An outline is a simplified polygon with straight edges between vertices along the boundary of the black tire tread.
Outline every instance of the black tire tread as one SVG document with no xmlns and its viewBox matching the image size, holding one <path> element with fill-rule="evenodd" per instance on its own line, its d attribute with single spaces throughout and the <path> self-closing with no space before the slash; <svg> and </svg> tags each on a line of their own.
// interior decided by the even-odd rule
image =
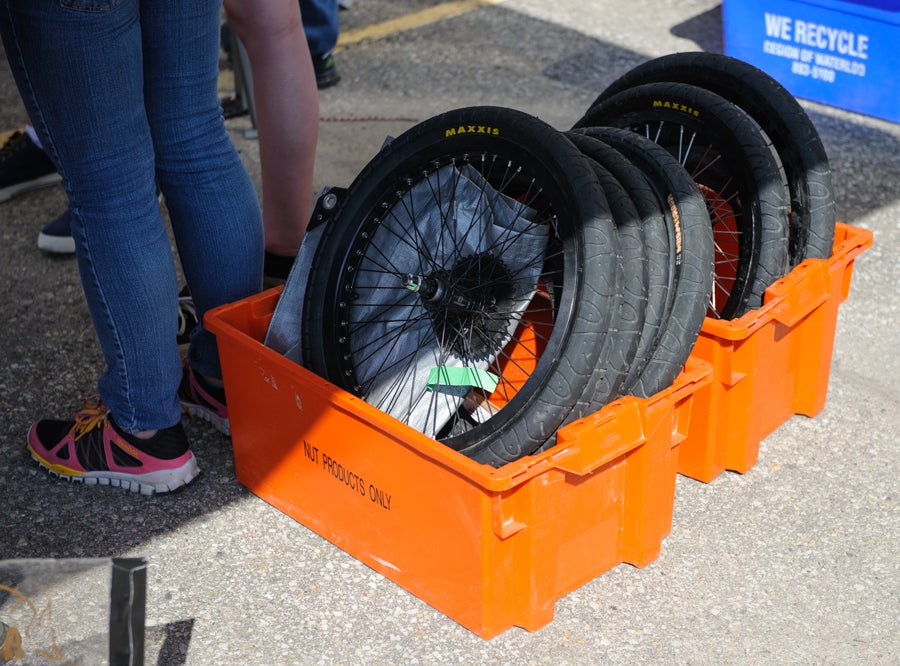
<svg viewBox="0 0 900 666">
<path fill-rule="evenodd" d="M 651 344 L 652 348 L 648 361 L 628 391 L 629 396 L 649 397 L 670 386 L 682 369 L 694 345 L 706 315 L 713 277 L 713 248 L 711 227 L 704 199 L 692 178 L 667 151 L 648 139 L 625 129 L 606 127 L 588 127 L 578 131 L 607 143 L 621 153 L 644 173 L 648 183 L 663 207 L 667 223 L 670 227 L 670 245 L 674 247 L 674 237 L 679 234 L 681 241 L 680 250 L 675 251 L 671 265 L 674 281 L 663 322 Z M 678 220 L 669 211 L 667 201 L 676 208 Z M 680 226 L 680 233 L 676 235 L 675 224 Z"/>
</svg>

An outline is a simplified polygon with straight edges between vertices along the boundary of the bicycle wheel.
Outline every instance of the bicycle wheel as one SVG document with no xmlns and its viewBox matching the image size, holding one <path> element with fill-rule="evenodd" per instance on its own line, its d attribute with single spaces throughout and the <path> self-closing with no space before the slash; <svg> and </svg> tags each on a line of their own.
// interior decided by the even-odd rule
<svg viewBox="0 0 900 666">
<path fill-rule="evenodd" d="M 643 172 L 618 151 L 595 137 L 575 131 L 570 131 L 565 134 L 587 155 L 607 169 L 612 177 L 619 181 L 627 194 L 629 200 L 620 206 L 627 211 L 626 219 L 633 219 L 637 222 L 646 272 L 646 296 L 643 300 L 643 316 L 637 346 L 631 353 L 626 374 L 618 390 L 623 394 L 630 390 L 649 359 L 661 325 L 670 307 L 669 295 L 674 293 L 674 277 L 669 263 L 675 260 L 671 256 L 666 221 L 658 198 L 649 185 Z M 617 208 L 607 193 L 614 215 Z M 596 410 L 603 405 L 596 401 L 591 407 Z"/>
<path fill-rule="evenodd" d="M 710 214 L 716 249 L 715 281 L 709 316 L 732 319 L 761 306 L 765 289 L 788 271 L 788 216 L 786 194 L 779 166 L 769 142 L 742 110 L 714 93 L 691 85 L 674 83 L 651 83 L 628 88 L 594 106 L 581 121 L 588 125 L 613 125 L 637 132 L 659 144 L 676 157 L 692 176 L 704 194 Z"/>
<path fill-rule="evenodd" d="M 588 127 L 576 131 L 598 139 L 614 148 L 641 170 L 664 212 L 668 237 L 669 259 L 666 263 L 668 289 L 665 310 L 657 335 L 650 342 L 650 357 L 638 375 L 627 388 L 628 394 L 640 397 L 649 397 L 671 385 L 689 356 L 700 330 L 708 307 L 713 281 L 713 248 L 712 229 L 704 198 L 693 179 L 669 152 L 649 139 L 628 130 L 609 127 Z"/>
<path fill-rule="evenodd" d="M 469 107 L 426 120 L 392 141 L 359 173 L 320 242 L 310 273 L 304 306 L 302 339 L 304 363 L 311 369 L 390 414 L 479 462 L 500 465 L 553 444 L 559 426 L 586 413 L 588 397 L 594 393 L 603 344 L 621 297 L 617 281 L 618 241 L 604 194 L 590 161 L 558 131 L 536 118 L 514 110 L 496 107 Z"/>
<path fill-rule="evenodd" d="M 793 267 L 806 258 L 826 258 L 832 255 L 835 229 L 835 200 L 829 161 L 820 137 L 812 121 L 793 95 L 767 73 L 744 61 L 721 54 L 702 52 L 682 52 L 655 58 L 636 67 L 617 79 L 596 98 L 591 107 L 628 88 L 646 83 L 666 81 L 691 84 L 710 90 L 740 107 L 762 128 L 772 143 L 783 165 L 789 190 L 790 206 L 790 262 Z"/>
</svg>

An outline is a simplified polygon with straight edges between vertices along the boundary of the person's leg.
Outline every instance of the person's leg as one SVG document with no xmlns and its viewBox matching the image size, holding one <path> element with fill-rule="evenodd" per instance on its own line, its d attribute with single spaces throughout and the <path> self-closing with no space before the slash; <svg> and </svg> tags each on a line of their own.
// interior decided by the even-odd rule
<svg viewBox="0 0 900 666">
<path fill-rule="evenodd" d="M 144 37 L 144 84 L 146 95 L 146 113 L 152 133 L 158 183 L 166 202 L 185 277 L 200 320 L 210 308 L 243 298 L 262 289 L 263 230 L 258 198 L 249 176 L 226 130 L 219 105 L 217 90 L 221 0 L 196 0 L 187 4 L 172 0 L 141 0 L 141 21 Z M 213 378 L 222 377 L 215 337 L 201 326 L 193 332 L 188 357 L 189 366 L 202 375 Z M 168 337 L 175 345 L 175 326 Z M 176 290 L 172 292 L 174 311 Z"/>
<path fill-rule="evenodd" d="M 26 105 L 47 151 L 59 167 L 70 195 L 74 236 L 88 302 L 109 368 L 101 381 L 101 394 L 123 428 L 136 431 L 168 426 L 181 416 L 175 393 L 182 373 L 177 347 L 177 284 L 171 250 L 156 195 L 156 172 L 167 202 L 186 275 L 199 312 L 260 290 L 263 228 L 253 185 L 223 125 L 217 97 L 218 0 L 206 0 L 186 19 L 178 20 L 181 5 L 164 0 L 139 3 L 135 0 L 110 0 L 105 11 L 102 0 L 66 0 L 66 9 L 55 0 L 8 0 L 10 46 L 22 54 L 15 69 L 24 87 Z M 214 338 L 200 329 L 191 356 L 200 372 L 213 376 L 219 374 Z M 92 112 L 72 115 L 72 104 Z M 95 49 L 100 38 L 106 39 L 103 50 Z"/>
<path fill-rule="evenodd" d="M 0 0 L 0 33 L 24 103 L 44 147 L 61 174 L 68 194 L 78 263 L 86 299 L 108 368 L 98 382 L 102 399 L 88 399 L 74 420 L 39 420 L 28 432 L 30 454 L 51 473 L 91 484 L 114 484 L 144 493 L 165 492 L 190 482 L 199 471 L 180 423 L 181 412 L 177 392 L 182 373 L 176 339 L 177 281 L 169 240 L 156 196 L 155 161 L 144 102 L 141 29 L 138 0 Z"/>
<path fill-rule="evenodd" d="M 313 174 L 319 119 L 318 93 L 309 50 L 302 26 L 300 9 L 297 0 L 258 0 L 251 3 L 240 0 L 224 0 L 229 22 L 246 49 L 251 63 L 259 138 L 263 191 L 262 196 L 266 251 L 271 254 L 292 257 L 296 254 L 311 213 Z"/>
<path fill-rule="evenodd" d="M 175 335 L 177 287 L 175 268 L 156 193 L 152 145 L 144 104 L 141 31 L 137 0 L 6 0 L 5 44 L 26 108 L 45 150 L 60 170 L 69 198 L 73 234 L 83 287 L 108 368 L 99 381 L 100 394 L 119 424 L 127 433 L 165 428 L 179 421 L 181 413 L 176 394 L 181 372 Z"/>
</svg>

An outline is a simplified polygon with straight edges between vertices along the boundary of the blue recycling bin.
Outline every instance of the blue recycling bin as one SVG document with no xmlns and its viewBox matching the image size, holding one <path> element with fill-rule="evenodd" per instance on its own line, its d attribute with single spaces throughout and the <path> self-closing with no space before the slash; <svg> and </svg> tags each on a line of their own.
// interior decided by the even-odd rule
<svg viewBox="0 0 900 666">
<path fill-rule="evenodd" d="M 753 64 L 772 76 L 797 97 L 900 123 L 900 68 L 897 45 L 900 41 L 900 0 L 723 0 L 724 41 L 726 54 Z"/>
</svg>

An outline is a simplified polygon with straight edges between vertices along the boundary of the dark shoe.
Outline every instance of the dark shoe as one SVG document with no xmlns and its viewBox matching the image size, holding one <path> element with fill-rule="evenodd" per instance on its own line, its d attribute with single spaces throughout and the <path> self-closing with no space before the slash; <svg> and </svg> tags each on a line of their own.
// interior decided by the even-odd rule
<svg viewBox="0 0 900 666">
<path fill-rule="evenodd" d="M 200 472 L 180 423 L 159 431 L 152 437 L 145 439 L 121 431 L 98 395 L 85 399 L 83 409 L 76 414 L 73 420 L 42 420 L 34 423 L 28 433 L 28 448 L 33 458 L 52 475 L 90 485 L 110 485 L 147 495 L 172 491 L 192 481 Z"/>
<path fill-rule="evenodd" d="M 65 212 L 44 226 L 39 234 L 37 242 L 38 248 L 44 251 L 57 254 L 73 254 L 75 251 L 75 245 L 71 230 L 71 214 L 68 207 Z"/>
<path fill-rule="evenodd" d="M 264 288 L 270 288 L 285 283 L 296 260 L 296 255 L 292 256 L 278 255 L 265 251 L 264 260 Z"/>
<path fill-rule="evenodd" d="M 178 310 L 178 321 L 177 342 L 180 347 L 189 344 L 192 331 L 199 325 L 199 319 L 189 290 L 187 286 L 184 286 L 179 293 Z"/>
<path fill-rule="evenodd" d="M 19 194 L 58 182 L 61 178 L 52 162 L 44 151 L 40 148 L 23 131 L 14 131 L 0 148 L 0 202 L 4 202 Z"/>
<path fill-rule="evenodd" d="M 223 434 L 230 435 L 230 425 L 225 398 L 224 388 L 211 386 L 202 376 L 194 372 L 190 367 L 185 364 L 181 383 L 178 393 L 182 408 L 186 412 L 192 417 L 207 421 Z"/>
<path fill-rule="evenodd" d="M 328 53 L 320 56 L 312 55 L 318 89 L 323 89 L 331 87 L 335 85 L 340 81 L 340 77 L 337 72 L 332 54 Z"/>
</svg>

